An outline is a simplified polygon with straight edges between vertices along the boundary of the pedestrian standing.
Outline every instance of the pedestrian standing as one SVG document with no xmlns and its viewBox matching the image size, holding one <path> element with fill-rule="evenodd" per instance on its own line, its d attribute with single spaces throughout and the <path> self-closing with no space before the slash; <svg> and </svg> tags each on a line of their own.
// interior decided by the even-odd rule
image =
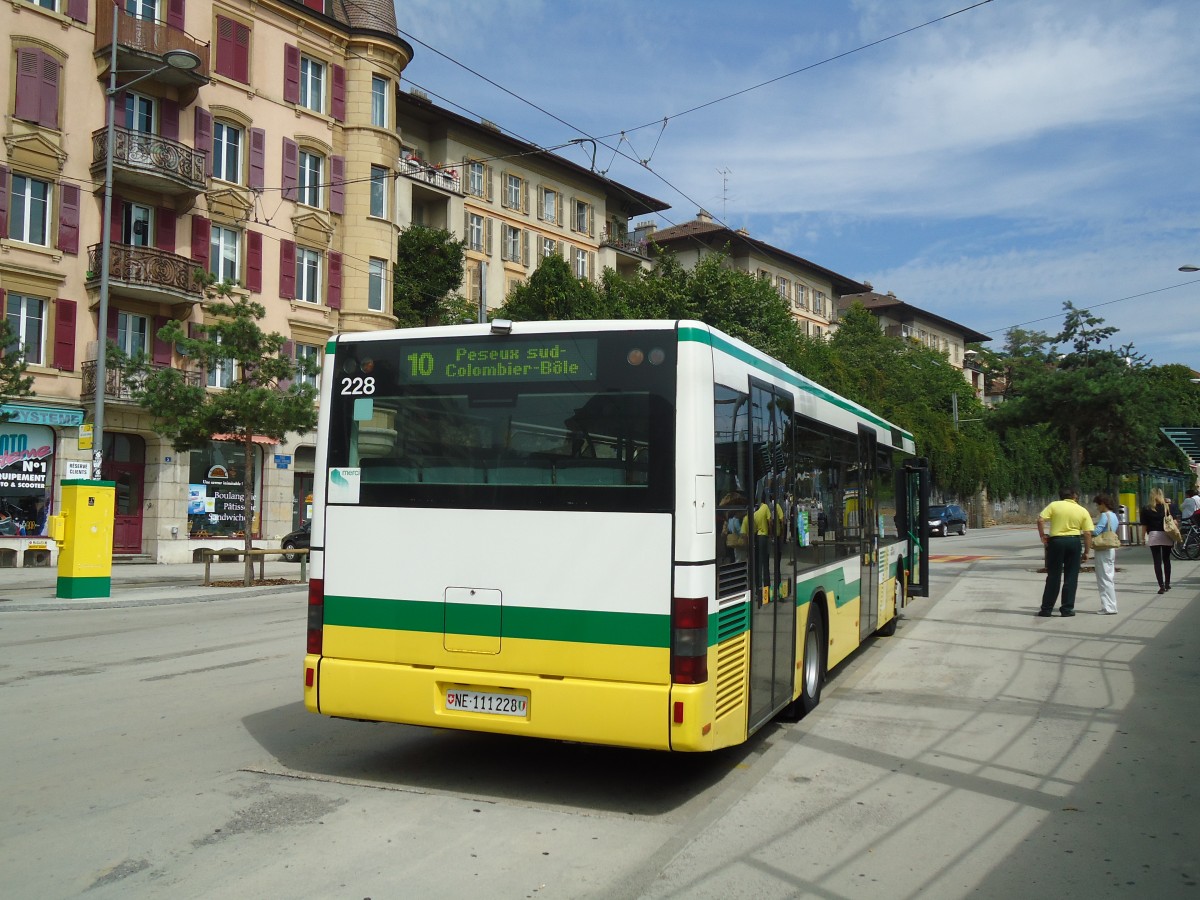
<svg viewBox="0 0 1200 900">
<path fill-rule="evenodd" d="M 1170 511 L 1161 488 L 1153 488 L 1150 494 L 1149 504 L 1141 510 L 1141 516 L 1146 542 L 1151 551 L 1156 578 L 1159 586 L 1158 593 L 1162 594 L 1170 590 L 1171 574 L 1171 550 L 1175 539 L 1164 530 L 1164 518 Z"/>
<path fill-rule="evenodd" d="M 1187 524 L 1196 524 L 1195 516 L 1200 510 L 1200 493 L 1193 489 L 1187 489 L 1185 499 L 1182 505 L 1180 525 Z"/>
<path fill-rule="evenodd" d="M 1078 493 L 1069 487 L 1060 490 L 1060 499 L 1051 503 L 1040 513 L 1037 525 L 1045 550 L 1047 576 L 1038 616 L 1051 617 L 1061 587 L 1060 613 L 1064 617 L 1073 616 L 1080 563 L 1086 558 L 1091 546 L 1091 534 L 1095 527 L 1087 510 L 1077 503 Z"/>
<path fill-rule="evenodd" d="M 1120 544 L 1118 535 L 1119 521 L 1112 508 L 1113 504 L 1108 495 L 1102 493 L 1093 498 L 1093 502 L 1098 506 L 1099 512 L 1092 540 L 1092 545 L 1095 562 L 1094 570 L 1101 603 L 1100 614 L 1109 615 L 1118 613 L 1115 583 L 1115 562 L 1117 546 Z"/>
</svg>

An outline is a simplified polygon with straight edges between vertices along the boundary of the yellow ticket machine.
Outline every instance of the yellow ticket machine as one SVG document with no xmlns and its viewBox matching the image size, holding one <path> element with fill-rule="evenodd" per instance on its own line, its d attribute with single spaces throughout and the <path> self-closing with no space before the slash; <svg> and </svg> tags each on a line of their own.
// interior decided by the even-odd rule
<svg viewBox="0 0 1200 900">
<path fill-rule="evenodd" d="M 115 482 L 81 479 L 67 479 L 62 482 L 61 515 L 48 517 L 48 533 L 60 546 L 56 597 L 65 599 L 106 598 L 111 595 L 111 580 L 115 494 Z"/>
</svg>

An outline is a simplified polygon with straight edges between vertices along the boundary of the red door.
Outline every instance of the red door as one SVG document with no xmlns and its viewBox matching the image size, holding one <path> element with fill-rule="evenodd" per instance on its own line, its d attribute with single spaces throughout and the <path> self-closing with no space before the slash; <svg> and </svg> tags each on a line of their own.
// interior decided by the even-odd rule
<svg viewBox="0 0 1200 900">
<path fill-rule="evenodd" d="M 145 443 L 140 436 L 106 431 L 104 437 L 105 451 L 101 478 L 115 483 L 115 504 L 113 554 L 140 554 L 142 550 L 142 519 L 145 461 Z"/>
</svg>

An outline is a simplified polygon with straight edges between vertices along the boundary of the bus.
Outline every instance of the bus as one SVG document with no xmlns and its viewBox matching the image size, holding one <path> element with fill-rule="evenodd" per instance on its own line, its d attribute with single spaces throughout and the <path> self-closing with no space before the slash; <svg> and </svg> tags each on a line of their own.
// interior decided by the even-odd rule
<svg viewBox="0 0 1200 900">
<path fill-rule="evenodd" d="M 741 743 L 775 717 L 795 719 L 818 705 L 826 675 L 873 634 L 891 634 L 908 599 L 928 594 L 928 466 L 916 457 L 913 436 L 736 339 L 697 321 L 494 322 L 336 335 L 328 341 L 322 375 L 313 511 L 304 699 L 307 710 L 328 716 L 671 751 L 711 751 Z"/>
</svg>

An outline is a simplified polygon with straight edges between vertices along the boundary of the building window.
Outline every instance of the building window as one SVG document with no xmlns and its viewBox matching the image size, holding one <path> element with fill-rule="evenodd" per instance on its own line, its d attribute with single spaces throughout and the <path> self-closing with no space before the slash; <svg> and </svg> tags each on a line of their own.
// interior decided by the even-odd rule
<svg viewBox="0 0 1200 900">
<path fill-rule="evenodd" d="M 240 273 L 239 249 L 240 245 L 240 234 L 237 230 L 213 224 L 210 231 L 210 272 L 220 281 L 238 282 Z"/>
<path fill-rule="evenodd" d="M 242 184 L 241 169 L 241 152 L 243 137 L 243 129 L 217 120 L 213 126 L 213 178 L 236 184 Z"/>
<path fill-rule="evenodd" d="M 117 333 L 117 345 L 122 352 L 129 356 L 134 357 L 147 354 L 150 348 L 149 335 L 149 319 L 145 316 L 123 312 L 118 312 Z"/>
<path fill-rule="evenodd" d="M 468 214 L 468 220 L 467 237 L 468 249 L 479 252 L 483 252 L 484 228 L 484 221 L 482 216 L 474 214 Z"/>
<path fill-rule="evenodd" d="M 249 83 L 250 31 L 248 26 L 225 17 L 218 15 L 216 34 L 216 60 L 214 68 L 217 74 L 227 77 L 245 84 Z"/>
<path fill-rule="evenodd" d="M 153 22 L 158 20 L 158 0 L 125 0 L 124 5 L 126 13 L 132 17 L 144 21 Z"/>
<path fill-rule="evenodd" d="M 152 230 L 152 211 L 150 207 L 141 204 L 125 202 L 123 206 L 121 224 L 121 233 L 113 239 L 130 246 L 146 247 L 150 245 L 150 237 Z"/>
<path fill-rule="evenodd" d="M 589 276 L 588 253 L 585 249 L 575 248 L 574 253 L 574 266 L 576 278 L 587 279 Z"/>
<path fill-rule="evenodd" d="M 798 308 L 806 308 L 808 303 L 808 289 L 804 284 L 797 283 L 796 287 L 794 305 Z"/>
<path fill-rule="evenodd" d="M 777 276 L 777 290 L 780 297 L 786 301 L 790 301 L 791 291 L 791 285 L 789 279 L 782 276 Z"/>
<path fill-rule="evenodd" d="M 298 343 L 295 352 L 297 363 L 309 360 L 315 363 L 317 368 L 317 374 L 308 376 L 298 364 L 296 379 L 297 383 L 317 387 L 319 383 L 319 372 L 321 357 L 320 346 Z"/>
<path fill-rule="evenodd" d="M 523 179 L 515 175 L 507 174 L 505 177 L 505 185 L 504 206 L 511 209 L 520 210 L 524 208 L 523 202 L 524 186 Z"/>
<path fill-rule="evenodd" d="M 31 48 L 18 48 L 16 55 L 16 64 L 13 114 L 15 118 L 33 123 L 46 128 L 57 129 L 59 125 L 59 87 L 61 68 L 59 61 L 43 50 Z"/>
<path fill-rule="evenodd" d="M 378 127 L 386 128 L 388 119 L 387 112 L 387 97 L 390 84 L 389 80 L 376 74 L 372 79 L 371 102 L 371 124 Z"/>
<path fill-rule="evenodd" d="M 551 224 L 558 224 L 558 213 L 559 195 L 554 190 L 546 189 L 542 189 L 541 194 L 541 201 L 539 207 L 539 216 L 545 221 Z"/>
<path fill-rule="evenodd" d="M 156 133 L 155 120 L 155 102 L 153 98 L 133 92 L 126 92 L 124 102 L 124 115 L 123 124 L 125 128 L 143 134 L 151 135 Z"/>
<path fill-rule="evenodd" d="M 47 242 L 51 188 L 50 183 L 18 174 L 13 174 L 9 207 L 9 238 L 16 241 L 46 246 Z"/>
<path fill-rule="evenodd" d="M 57 7 L 57 0 L 29 0 L 29 2 L 36 6 L 52 11 L 56 11 Z"/>
<path fill-rule="evenodd" d="M 521 262 L 521 230 L 505 224 L 503 230 L 502 259 L 509 261 Z"/>
<path fill-rule="evenodd" d="M 325 68 L 324 64 L 305 56 L 301 56 L 300 63 L 300 105 L 304 107 L 319 113 L 324 112 L 324 82 Z"/>
<path fill-rule="evenodd" d="M 315 304 L 320 302 L 320 255 L 317 251 L 299 246 L 296 250 L 296 299 L 306 302 Z"/>
<path fill-rule="evenodd" d="M 368 310 L 378 312 L 383 312 L 385 308 L 385 294 L 387 263 L 384 259 L 372 258 L 369 261 L 368 284 Z"/>
<path fill-rule="evenodd" d="M 236 361 L 228 358 L 219 361 L 207 370 L 207 387 L 228 388 L 232 386 L 236 373 Z M 215 343 L 221 343 L 221 335 L 215 335 Z"/>
<path fill-rule="evenodd" d="M 323 183 L 323 157 L 317 154 L 302 150 L 299 153 L 299 169 L 298 202 L 320 209 Z"/>
<path fill-rule="evenodd" d="M 573 206 L 572 229 L 577 232 L 588 234 L 592 234 L 592 208 L 591 204 L 578 200 L 574 200 Z"/>
<path fill-rule="evenodd" d="M 243 499 L 245 480 L 245 455 L 242 445 L 230 442 L 209 442 L 206 446 L 189 453 L 188 516 L 188 528 L 191 537 L 230 537 L 244 532 L 246 520 Z M 261 448 L 254 446 L 251 454 L 253 495 L 252 504 L 254 509 L 262 510 L 261 495 L 263 482 Z"/>
<path fill-rule="evenodd" d="M 546 258 L 555 255 L 557 252 L 557 243 L 553 238 L 541 237 L 541 257 Z"/>
<path fill-rule="evenodd" d="M 483 163 L 475 162 L 471 162 L 467 164 L 467 178 L 468 192 L 474 196 L 480 197 L 484 197 L 485 191 L 485 168 Z"/>
<path fill-rule="evenodd" d="M 10 291 L 7 295 L 6 318 L 13 332 L 15 346 L 23 353 L 25 362 L 32 364 L 42 364 L 44 360 L 43 351 L 45 325 L 46 299 L 18 294 Z"/>
<path fill-rule="evenodd" d="M 382 218 L 387 218 L 387 178 L 388 172 L 386 168 L 378 166 L 371 166 L 370 193 L 370 216 Z"/>
</svg>

